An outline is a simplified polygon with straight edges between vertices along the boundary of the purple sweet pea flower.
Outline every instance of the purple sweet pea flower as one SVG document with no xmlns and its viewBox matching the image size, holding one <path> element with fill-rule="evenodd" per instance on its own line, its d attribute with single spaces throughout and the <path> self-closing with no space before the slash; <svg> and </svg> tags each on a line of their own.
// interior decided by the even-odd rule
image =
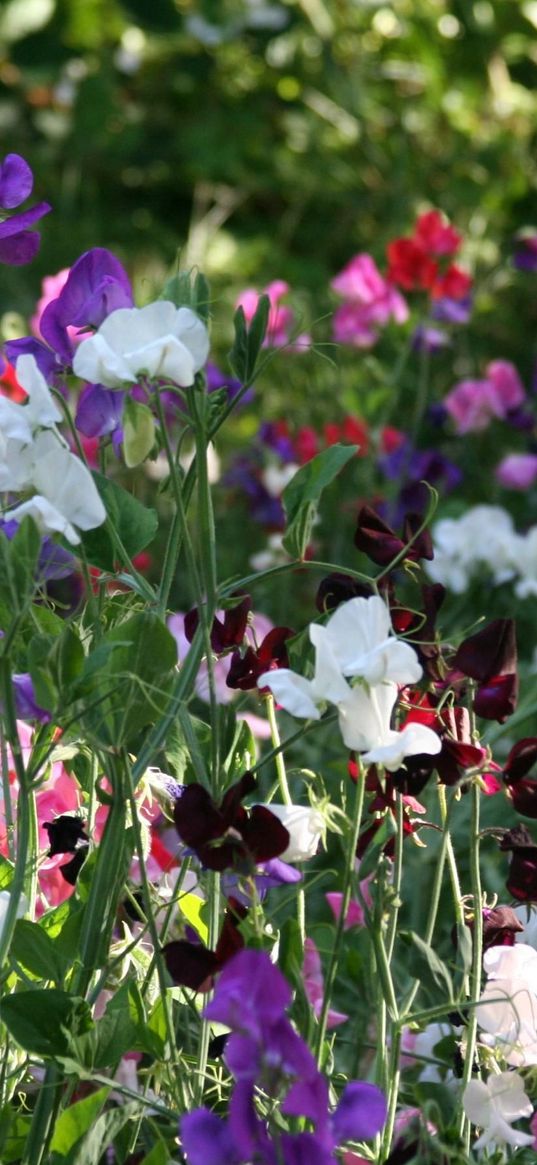
<svg viewBox="0 0 537 1165">
<path fill-rule="evenodd" d="M 44 583 L 66 579 L 77 570 L 77 564 L 73 555 L 46 535 L 42 542 L 38 560 L 37 580 Z"/>
<path fill-rule="evenodd" d="M 473 304 L 471 295 L 458 299 L 443 297 L 434 301 L 432 312 L 432 318 L 438 322 L 459 325 L 465 325 L 469 320 L 471 315 Z"/>
<path fill-rule="evenodd" d="M 514 266 L 519 270 L 532 272 L 537 270 L 537 234 L 524 234 L 519 236 L 515 240 L 515 247 L 513 257 Z"/>
<path fill-rule="evenodd" d="M 261 1040 L 266 1026 L 276 1022 L 291 1003 L 292 994 L 289 985 L 281 973 L 264 952 L 245 949 L 232 959 L 224 968 L 220 976 L 213 999 L 204 1010 L 204 1017 L 224 1024 L 236 1032 L 244 1032 Z"/>
<path fill-rule="evenodd" d="M 51 715 L 37 703 L 32 679 L 28 673 L 13 674 L 12 680 L 17 718 L 24 720 L 36 720 L 43 724 L 50 722 Z"/>
<path fill-rule="evenodd" d="M 335 1112 L 331 1118 L 332 1131 L 335 1144 L 338 1145 L 347 1141 L 356 1141 L 372 1139 L 381 1130 L 385 1123 L 387 1115 L 387 1105 L 385 1096 L 379 1088 L 372 1084 L 360 1081 L 351 1081 L 346 1086 Z"/>
<path fill-rule="evenodd" d="M 241 1158 L 233 1143 L 232 1134 L 226 1122 L 206 1108 L 199 1108 L 183 1116 L 180 1125 L 181 1143 L 190 1165 L 240 1165 Z"/>
<path fill-rule="evenodd" d="M 57 381 L 57 377 L 64 369 L 63 364 L 56 354 L 41 341 L 34 337 L 29 336 L 6 342 L 4 348 L 8 359 L 15 367 L 19 357 L 28 354 L 33 356 L 41 373 L 48 384 L 58 388 L 63 387 Z"/>
<path fill-rule="evenodd" d="M 0 262 L 12 265 L 23 265 L 31 261 L 39 249 L 40 241 L 39 233 L 28 229 L 52 209 L 48 203 L 42 202 L 27 211 L 4 218 L 0 223 Z M 31 169 L 23 158 L 16 154 L 8 154 L 0 166 L 0 209 L 9 211 L 19 206 L 31 193 L 33 186 L 33 177 Z"/>
<path fill-rule="evenodd" d="M 288 884 L 293 884 L 302 880 L 302 875 L 299 870 L 278 858 L 274 858 L 259 865 L 254 876 L 255 892 L 258 901 L 263 901 L 268 891 L 273 888 Z M 222 888 L 224 895 L 228 898 L 232 897 L 248 908 L 252 905 L 253 894 L 250 883 L 235 874 L 224 872 L 222 876 Z"/>
<path fill-rule="evenodd" d="M 99 384 L 88 384 L 82 391 L 79 397 L 75 419 L 75 427 L 87 437 L 100 437 L 121 430 L 122 413 L 126 394 L 122 391 L 110 390 Z"/>
<path fill-rule="evenodd" d="M 66 282 L 57 299 L 48 304 L 40 319 L 40 330 L 44 340 L 70 365 L 72 357 L 72 346 L 67 330 L 69 326 L 82 329 L 96 328 L 114 311 L 120 308 L 130 308 L 133 304 L 132 290 L 128 276 L 119 260 L 105 248 L 93 248 L 81 256 L 72 267 Z"/>
</svg>

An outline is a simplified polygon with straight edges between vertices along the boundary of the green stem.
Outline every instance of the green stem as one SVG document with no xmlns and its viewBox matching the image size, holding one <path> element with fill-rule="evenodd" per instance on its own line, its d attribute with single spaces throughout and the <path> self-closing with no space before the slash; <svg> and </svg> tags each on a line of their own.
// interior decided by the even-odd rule
<svg viewBox="0 0 537 1165">
<path fill-rule="evenodd" d="M 274 751 L 275 763 L 279 787 L 284 804 L 291 806 L 293 803 L 288 783 L 286 769 L 277 720 L 273 695 L 269 692 L 264 696 Z"/>
<path fill-rule="evenodd" d="M 472 958 L 471 979 L 471 999 L 477 1002 L 481 992 L 481 975 L 483 936 L 482 896 L 480 866 L 480 801 L 481 791 L 476 781 L 471 787 L 470 869 L 473 904 Z M 475 1006 L 470 1011 L 467 1028 L 465 1061 L 461 1083 L 461 1093 L 463 1093 L 472 1076 L 477 1037 L 477 1010 Z M 467 1153 L 469 1149 L 471 1128 L 470 1123 L 463 1110 L 459 1122 L 459 1133 L 465 1141 Z"/>
<path fill-rule="evenodd" d="M 218 940 L 220 925 L 220 875 L 214 871 L 208 871 L 207 893 L 209 908 L 208 931 L 208 948 L 214 952 Z M 196 1073 L 194 1105 L 198 1105 L 202 1102 L 205 1086 L 209 1044 L 210 1040 L 210 1023 L 202 1018 L 201 1023 Z"/>
<path fill-rule="evenodd" d="M 352 821 L 350 826 L 345 866 L 341 906 L 336 928 L 332 950 L 326 975 L 324 992 L 317 1033 L 316 1046 L 314 1051 L 320 1067 L 323 1059 L 323 1047 L 326 1031 L 327 1018 L 338 967 L 346 917 L 351 897 L 356 851 L 360 829 L 363 809 L 365 788 L 365 776 L 361 764 L 356 783 Z"/>
</svg>

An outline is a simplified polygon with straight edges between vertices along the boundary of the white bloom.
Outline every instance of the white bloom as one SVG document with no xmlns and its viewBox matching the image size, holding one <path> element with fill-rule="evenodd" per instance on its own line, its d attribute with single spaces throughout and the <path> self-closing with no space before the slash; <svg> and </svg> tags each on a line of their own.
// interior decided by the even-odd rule
<svg viewBox="0 0 537 1165">
<path fill-rule="evenodd" d="M 279 498 L 285 488 L 297 473 L 299 466 L 293 463 L 280 467 L 274 464 L 266 467 L 261 476 L 262 483 L 271 497 Z"/>
<path fill-rule="evenodd" d="M 418 1060 L 422 1059 L 424 1063 L 418 1077 L 420 1082 L 436 1083 L 451 1082 L 455 1079 L 454 1074 L 446 1065 L 445 1060 L 439 1060 L 435 1054 L 435 1048 L 443 1040 L 460 1032 L 460 1028 L 456 1029 L 450 1024 L 445 1022 L 436 1022 L 428 1025 L 424 1030 L 417 1033 L 411 1046 L 410 1054 Z"/>
<path fill-rule="evenodd" d="M 537 595 L 537 525 L 529 529 L 525 535 L 516 536 L 513 553 L 519 577 L 515 585 L 515 592 L 518 598 L 525 598 Z"/>
<path fill-rule="evenodd" d="M 19 357 L 16 363 L 16 374 L 18 382 L 28 395 L 28 400 L 25 404 L 15 406 L 23 411 L 33 430 L 39 427 L 49 428 L 62 421 L 62 412 L 54 400 L 46 381 L 40 370 L 34 357 L 30 353 Z"/>
<path fill-rule="evenodd" d="M 464 593 L 474 575 L 482 575 L 484 570 L 498 583 L 512 577 L 515 572 L 515 542 L 517 538 L 510 515 L 502 507 L 482 505 L 469 508 L 460 519 L 442 519 L 433 528 L 434 559 L 426 565 L 427 572 L 433 581 L 442 583 L 456 593 Z"/>
<path fill-rule="evenodd" d="M 389 608 L 378 595 L 367 598 L 357 597 L 339 605 L 325 626 L 310 624 L 310 638 L 315 647 L 320 647 L 322 640 L 326 640 L 341 671 L 346 676 L 359 676 L 372 685 L 389 679 L 400 685 L 418 682 L 423 672 L 413 647 L 393 636 Z"/>
<path fill-rule="evenodd" d="M 500 1047 L 506 1063 L 516 1066 L 527 1066 L 537 1064 L 537 951 L 525 944 L 519 943 L 511 947 L 495 946 L 485 952 L 483 961 L 488 980 L 477 1007 L 478 1026 L 493 1039 L 489 1041 Z"/>
<path fill-rule="evenodd" d="M 33 445 L 33 466 L 32 483 L 39 493 L 8 512 L 9 518 L 20 520 L 27 515 L 32 516 L 40 528 L 61 533 L 73 544 L 79 543 L 80 539 L 76 529 L 87 530 L 100 525 L 106 520 L 106 511 L 89 470 L 80 459 L 73 454 L 51 432 L 40 432 Z"/>
<path fill-rule="evenodd" d="M 193 384 L 195 373 L 202 368 L 207 358 L 209 345 L 207 329 L 199 317 L 188 307 L 176 308 L 172 302 L 157 301 L 142 308 L 121 308 L 110 314 L 95 334 L 80 344 L 74 356 L 73 365 L 74 372 L 83 379 L 113 388 L 120 388 L 126 383 L 135 383 L 143 373 L 151 378 L 168 379 L 183 387 Z"/>
<path fill-rule="evenodd" d="M 5 926 L 11 895 L 8 890 L 0 891 L 0 938 Z M 20 898 L 17 910 L 17 918 L 22 918 L 28 909 L 28 903 L 26 898 L 24 895 Z"/>
<path fill-rule="evenodd" d="M 517 1119 L 530 1117 L 533 1111 L 532 1105 L 524 1090 L 524 1082 L 517 1072 L 508 1071 L 489 1076 L 488 1081 L 470 1080 L 463 1094 L 463 1105 L 466 1115 L 472 1123 L 484 1130 L 473 1148 L 478 1150 L 491 1147 L 510 1145 L 514 1147 L 520 1147 L 533 1144 L 534 1136 L 512 1129 L 512 1123 Z"/>
<path fill-rule="evenodd" d="M 6 437 L 4 433 L 0 432 L 0 491 L 18 492 L 31 486 L 34 466 L 34 452 L 33 443 L 10 437 Z M 3 424 L 0 410 L 0 426 Z"/>
<path fill-rule="evenodd" d="M 263 806 L 276 816 L 288 831 L 290 835 L 289 845 L 285 851 L 279 855 L 280 859 L 287 862 L 301 861 L 310 859 L 316 854 L 320 840 L 324 832 L 325 824 L 323 816 L 319 810 L 309 806 L 279 804 L 272 802 Z"/>
<path fill-rule="evenodd" d="M 515 936 L 515 942 L 525 944 L 537 951 L 537 906 L 528 903 L 514 908 L 514 913 L 524 927 L 524 931 L 518 932 Z"/>
</svg>

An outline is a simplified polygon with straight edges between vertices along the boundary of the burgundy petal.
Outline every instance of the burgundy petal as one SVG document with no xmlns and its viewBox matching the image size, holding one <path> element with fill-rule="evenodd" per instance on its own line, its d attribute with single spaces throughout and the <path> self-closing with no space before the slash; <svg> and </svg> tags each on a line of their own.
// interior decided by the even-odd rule
<svg viewBox="0 0 537 1165">
<path fill-rule="evenodd" d="M 164 945 L 163 952 L 167 969 L 174 982 L 178 985 L 185 986 L 197 991 L 218 969 L 218 960 L 215 953 L 198 944 L 191 943 L 186 940 L 177 940 Z"/>
</svg>

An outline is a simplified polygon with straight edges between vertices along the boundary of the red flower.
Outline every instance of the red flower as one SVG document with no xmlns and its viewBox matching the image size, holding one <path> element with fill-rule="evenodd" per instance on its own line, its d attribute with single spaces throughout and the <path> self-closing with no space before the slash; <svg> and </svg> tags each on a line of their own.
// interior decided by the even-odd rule
<svg viewBox="0 0 537 1165">
<path fill-rule="evenodd" d="M 388 244 L 387 251 L 389 265 L 388 270 L 388 279 L 406 290 L 431 290 L 438 275 L 438 265 L 429 256 L 421 244 L 412 238 L 399 238 Z"/>
<path fill-rule="evenodd" d="M 450 255 L 455 253 L 459 248 L 462 241 L 462 236 L 449 223 L 438 210 L 431 210 L 420 215 L 417 220 L 414 233 L 414 238 L 428 254 L 437 255 Z"/>
</svg>

